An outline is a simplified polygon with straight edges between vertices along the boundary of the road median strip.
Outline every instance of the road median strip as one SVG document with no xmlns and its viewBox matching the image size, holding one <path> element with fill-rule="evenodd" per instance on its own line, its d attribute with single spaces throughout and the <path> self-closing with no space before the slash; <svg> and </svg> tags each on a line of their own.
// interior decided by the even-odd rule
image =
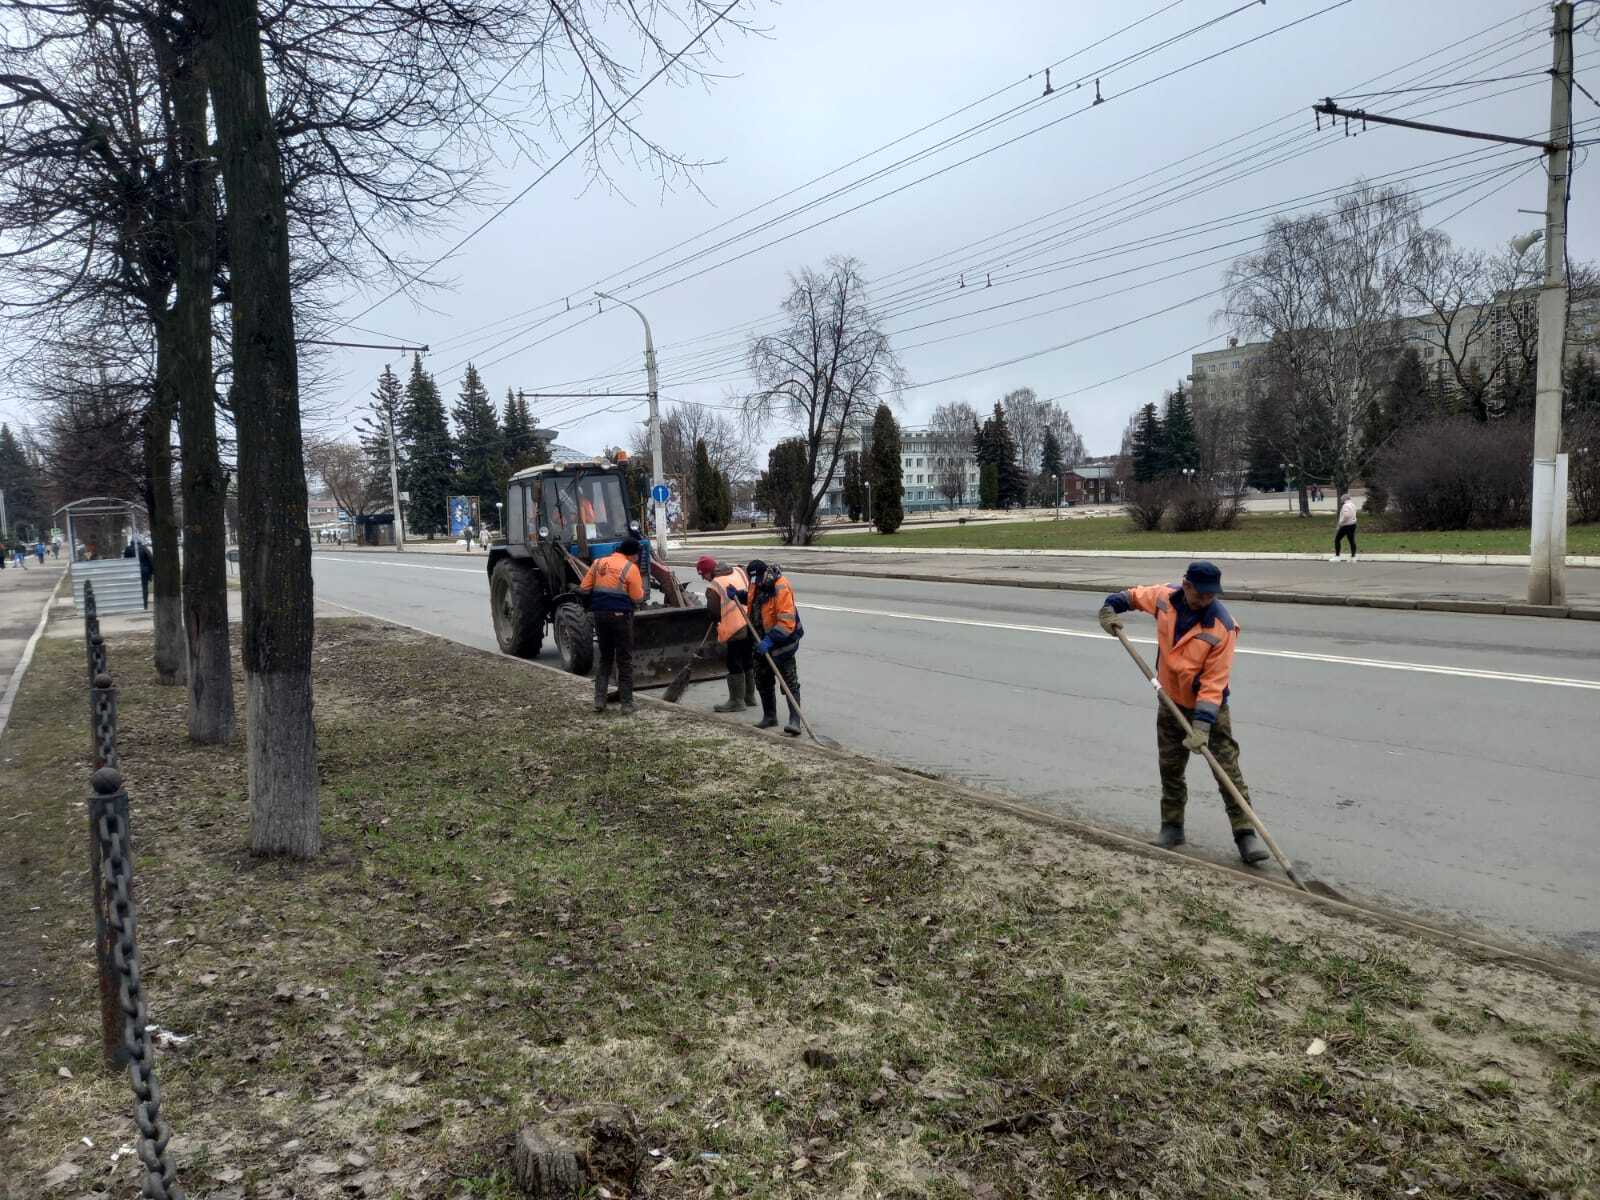
<svg viewBox="0 0 1600 1200">
<path fill-rule="evenodd" d="M 197 749 L 183 739 L 183 697 L 150 679 L 146 635 L 115 642 L 125 772 L 140 797 L 140 906 L 162 1025 L 189 1040 L 165 1052 L 166 1108 L 184 1135 L 173 1147 L 189 1191 L 334 1186 L 357 1196 L 462 1185 L 473 1195 L 505 1195 L 515 1132 L 533 1124 L 588 1151 L 595 1184 L 617 1193 L 641 1170 L 656 1195 L 971 1189 L 1243 1188 L 1293 1193 L 1307 1152 L 1331 1185 L 1362 1194 L 1492 1176 L 1522 1191 L 1582 1193 L 1590 1169 L 1568 1152 L 1600 1111 L 1600 1046 L 1589 1023 L 1595 987 L 1365 917 L 1359 921 L 1145 847 L 1130 856 L 1112 835 L 1083 836 L 994 800 L 981 814 L 961 789 L 649 704 L 633 723 L 583 714 L 585 682 L 365 620 L 321 621 L 316 666 L 327 857 L 308 865 L 247 863 L 241 747 Z M 0 770 L 12 806 L 0 828 L 0 854 L 21 863 L 8 935 L 56 1002 L 8 1012 L 0 1056 L 30 1102 L 11 1117 L 18 1164 L 62 1181 L 62 1196 L 137 1170 L 131 1159 L 106 1167 L 125 1128 L 125 1081 L 96 1070 L 97 1006 L 82 949 L 87 905 L 58 882 L 82 856 L 81 828 L 65 818 L 82 787 L 81 653 L 47 641 L 23 690 Z M 1382 1142 L 1366 1120 L 1329 1121 L 1328 1111 L 1381 1114 Z"/>
</svg>

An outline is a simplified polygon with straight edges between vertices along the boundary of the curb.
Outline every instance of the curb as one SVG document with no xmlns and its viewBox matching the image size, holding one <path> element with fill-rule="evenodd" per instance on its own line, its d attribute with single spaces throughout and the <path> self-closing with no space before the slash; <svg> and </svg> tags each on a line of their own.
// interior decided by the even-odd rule
<svg viewBox="0 0 1600 1200">
<path fill-rule="evenodd" d="M 1157 847 L 1141 838 L 1057 814 L 939 776 L 915 771 L 858 751 L 829 748 L 803 739 L 777 739 L 781 745 L 806 753 L 892 775 L 919 789 L 936 789 L 975 808 L 1004 813 L 1034 825 L 1049 828 L 1134 856 L 1182 865 L 1249 886 L 1271 889 L 1284 897 L 1358 923 L 1415 936 L 1494 965 L 1511 965 L 1593 987 L 1600 986 L 1600 968 L 1495 938 L 1492 934 L 1465 931 L 1418 916 L 1404 915 L 1364 901 L 1330 897 L 1295 887 L 1288 879 L 1264 874 L 1260 869 L 1237 866 Z M 333 601 L 326 602 L 371 621 L 445 641 L 467 652 L 505 660 L 572 680 L 580 679 L 555 664 L 515 658 L 496 650 L 468 645 L 422 628 Z M 772 742 L 773 736 L 743 721 L 689 709 L 653 696 L 639 695 L 634 701 L 676 721 L 699 724 L 709 721 L 739 736 Z"/>
<path fill-rule="evenodd" d="M 1094 559 L 1100 558 L 1170 560 L 1204 558 L 1216 561 L 1325 562 L 1329 556 L 1324 553 L 1251 551 L 1208 551 L 1202 548 L 1157 550 L 1040 549 L 949 547 L 829 546 L 821 545 L 782 547 L 784 556 L 842 554 L 895 556 L 900 555 L 934 555 L 1033 558 Z M 1454 554 L 1402 554 L 1364 553 L 1361 562 L 1429 565 L 1523 567 L 1529 564 L 1529 555 Z M 1600 556 L 1567 555 L 1566 564 L 1569 569 L 1600 568 Z M 769 543 L 751 543 L 751 548 L 766 548 Z"/>
<path fill-rule="evenodd" d="M 1417 600 L 1393 597 L 1228 589 L 1228 601 L 1461 613 L 1484 615 L 1506 615 L 1600 621 L 1600 608 L 1532 605 L 1512 602 L 1432 599 Z M 808 564 L 794 568 L 798 573 L 871 579 L 1097 593 L 1102 595 L 1119 590 L 1122 585 L 1112 581 L 1075 581 L 1007 579 L 996 577 L 957 577 L 928 573 L 860 570 Z"/>
</svg>

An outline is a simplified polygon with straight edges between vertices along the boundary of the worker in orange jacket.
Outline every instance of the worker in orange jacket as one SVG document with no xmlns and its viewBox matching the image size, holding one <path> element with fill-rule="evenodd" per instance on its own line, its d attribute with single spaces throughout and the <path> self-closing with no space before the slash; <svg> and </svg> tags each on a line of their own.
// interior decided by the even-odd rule
<svg viewBox="0 0 1600 1200">
<path fill-rule="evenodd" d="M 757 724 L 758 729 L 776 727 L 776 678 L 773 667 L 781 674 L 793 699 L 787 697 L 788 721 L 782 732 L 798 738 L 803 730 L 797 705 L 800 689 L 796 660 L 799 643 L 804 634 L 791 585 L 777 564 L 768 564 L 759 559 L 751 562 L 746 569 L 752 588 L 750 614 L 753 628 L 759 640 L 755 648 L 755 681 L 764 714 Z"/>
<path fill-rule="evenodd" d="M 725 648 L 728 691 L 727 702 L 714 706 L 714 711 L 730 713 L 754 707 L 756 695 L 753 670 L 755 642 L 745 612 L 749 602 L 749 577 L 738 565 L 720 563 L 711 555 L 703 555 L 696 562 L 697 573 L 707 582 L 707 605 L 716 614 L 718 642 Z"/>
<path fill-rule="evenodd" d="M 1157 683 L 1183 712 L 1193 731 L 1186 735 L 1179 721 L 1157 701 L 1157 741 L 1162 789 L 1160 830 L 1155 844 L 1169 849 L 1185 843 L 1184 820 L 1187 797 L 1185 774 L 1190 754 L 1208 748 L 1247 802 L 1250 798 L 1239 764 L 1239 744 L 1233 739 L 1228 704 L 1231 668 L 1240 629 L 1218 598 L 1222 592 L 1220 569 L 1210 562 L 1193 562 L 1180 583 L 1130 588 L 1108 596 L 1098 614 L 1102 627 L 1113 635 L 1123 627 L 1122 615 L 1133 609 L 1154 615 L 1157 633 Z M 1268 858 L 1242 808 L 1219 786 L 1239 853 L 1247 865 Z"/>
<path fill-rule="evenodd" d="M 646 586 L 638 562 L 642 547 L 637 539 L 630 536 L 622 541 L 614 552 L 593 562 L 583 577 L 579 588 L 592 613 L 599 653 L 595 676 L 594 712 L 604 712 L 610 677 L 615 664 L 622 714 L 633 714 L 636 710 L 632 695 L 633 614 L 636 606 L 646 599 Z"/>
</svg>

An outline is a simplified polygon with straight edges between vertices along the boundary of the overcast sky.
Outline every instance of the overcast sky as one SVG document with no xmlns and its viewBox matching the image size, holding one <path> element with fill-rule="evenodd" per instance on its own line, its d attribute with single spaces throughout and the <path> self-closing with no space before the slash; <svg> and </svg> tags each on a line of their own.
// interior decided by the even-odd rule
<svg viewBox="0 0 1600 1200">
<path fill-rule="evenodd" d="M 591 186 L 574 158 L 470 242 L 449 264 L 455 287 L 428 297 L 432 312 L 394 298 L 355 323 L 434 347 L 425 360 L 451 401 L 469 355 L 498 400 L 506 390 L 643 390 L 640 324 L 624 309 L 595 316 L 590 294 L 599 279 L 618 287 L 643 272 L 627 268 L 865 154 L 865 160 L 651 264 L 691 261 L 629 291 L 653 322 L 665 396 L 724 405 L 742 389 L 737 360 L 752 322 L 775 318 L 789 272 L 843 253 L 860 259 L 912 382 L 899 415 L 916 426 L 941 402 L 962 399 L 981 409 L 1015 386 L 1063 397 L 1092 454 L 1114 452 L 1128 414 L 1188 372 L 1188 347 L 1222 345 L 1226 330 L 1216 316 L 1224 258 L 1251 249 L 1268 213 L 1366 176 L 1421 190 L 1425 221 L 1485 249 L 1539 224 L 1545 189 L 1537 152 L 1419 132 L 1317 133 L 1309 106 L 1322 96 L 1514 76 L 1498 82 L 1353 100 L 1352 105 L 1518 135 L 1536 135 L 1548 122 L 1549 9 L 1498 0 L 1280 0 L 1253 6 L 1116 70 L 1111 64 L 1239 7 L 1239 0 L 930 4 L 925 0 L 807 0 L 779 6 L 757 0 L 753 17 L 771 32 L 722 42 L 720 79 L 707 88 L 652 86 L 637 103 L 641 127 L 684 157 L 721 160 L 697 175 L 703 196 L 683 187 L 662 197 L 657 181 L 629 164 L 613 170 L 613 190 Z M 627 441 L 643 402 L 546 401 L 534 411 L 565 443 L 588 451 Z M 388 354 L 363 350 L 329 359 L 324 392 L 307 400 L 328 432 L 347 431 Z M 1572 194 L 1572 257 L 1595 258 L 1596 181 L 1581 153 Z M 711 253 L 707 247 L 880 170 L 881 177 Z M 1598 21 L 1578 37 L 1578 79 L 1599 93 Z M 454 234 L 402 248 L 419 257 L 439 252 L 484 215 L 464 212 Z M 523 187 L 539 170 L 522 161 L 495 179 L 503 197 Z M 993 125 L 897 169 L 891 164 L 984 122 Z M 1576 119 L 1600 119 L 1600 107 L 1578 94 Z M 879 154 L 870 152 L 935 120 L 939 123 Z M 1082 48 L 1143 17 L 1148 20 L 1092 49 Z M 1054 96 L 1043 98 L 1043 68 L 1053 62 Z M 370 305 L 373 294 L 350 298 L 345 317 Z M 1229 50 L 1302 17 L 1303 23 Z M 1096 73 L 1105 103 L 1091 108 Z"/>
</svg>

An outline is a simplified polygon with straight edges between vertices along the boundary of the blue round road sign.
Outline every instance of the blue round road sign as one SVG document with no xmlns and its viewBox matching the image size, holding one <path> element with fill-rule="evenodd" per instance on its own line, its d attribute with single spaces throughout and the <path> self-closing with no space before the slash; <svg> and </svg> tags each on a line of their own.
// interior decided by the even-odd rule
<svg viewBox="0 0 1600 1200">
<path fill-rule="evenodd" d="M 670 488 L 665 484 L 656 484 L 651 491 L 651 497 L 654 502 L 664 504 L 668 502 L 670 495 Z"/>
</svg>

